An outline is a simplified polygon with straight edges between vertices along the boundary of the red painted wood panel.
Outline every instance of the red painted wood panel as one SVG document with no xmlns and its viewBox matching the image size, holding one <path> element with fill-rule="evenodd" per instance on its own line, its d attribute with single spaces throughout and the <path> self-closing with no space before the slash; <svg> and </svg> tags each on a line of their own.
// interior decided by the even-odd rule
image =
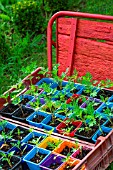
<svg viewBox="0 0 113 170">
<path fill-rule="evenodd" d="M 88 20 L 79 19 L 78 22 L 77 32 L 77 36 L 87 38 L 98 39 L 102 40 L 113 41 L 113 25 L 112 23 L 100 22 Z M 58 33 L 66 35 L 70 35 L 71 29 L 71 20 L 73 19 L 69 18 L 59 18 L 58 21 Z"/>
<path fill-rule="evenodd" d="M 75 48 L 75 52 L 73 65 L 73 69 L 75 68 L 79 71 L 79 75 L 83 75 L 84 74 L 88 71 L 93 75 L 94 79 L 98 79 L 99 80 L 108 78 L 113 80 L 113 74 L 112 76 L 113 70 L 113 47 L 111 44 L 107 44 L 102 42 L 98 42 L 90 39 L 80 38 L 79 37 L 76 39 Z M 68 56 L 68 52 L 70 49 L 70 36 L 68 35 L 58 34 L 58 51 L 59 49 L 58 61 L 60 64 L 60 73 L 66 69 L 66 64 Z"/>
</svg>

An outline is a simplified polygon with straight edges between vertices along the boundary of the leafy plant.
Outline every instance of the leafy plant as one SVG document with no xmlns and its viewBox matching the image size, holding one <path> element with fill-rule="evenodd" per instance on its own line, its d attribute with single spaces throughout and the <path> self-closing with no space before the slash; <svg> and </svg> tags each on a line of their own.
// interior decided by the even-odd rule
<svg viewBox="0 0 113 170">
<path fill-rule="evenodd" d="M 66 117 L 70 115 L 72 113 L 72 109 L 69 109 L 69 105 L 65 103 L 62 103 L 61 107 L 58 109 L 56 113 L 58 114 L 62 114 L 60 115 L 65 114 Z"/>
<path fill-rule="evenodd" d="M 4 146 L 8 144 L 6 144 L 7 142 L 7 140 L 12 138 L 12 132 L 11 132 L 7 134 L 3 131 L 2 132 L 0 137 L 0 141 L 3 141 L 5 143 L 1 146 L 2 148 L 4 144 Z"/>
<path fill-rule="evenodd" d="M 48 146 L 50 150 L 53 150 L 58 147 L 58 146 L 62 141 L 60 139 L 56 142 L 52 141 L 48 141 L 47 143 L 47 147 Z"/>
<path fill-rule="evenodd" d="M 12 161 L 11 161 L 11 158 L 13 157 L 14 154 L 14 151 L 8 153 L 0 152 L 0 155 L 2 155 L 2 158 L 1 159 L 2 161 L 6 161 L 11 169 L 12 168 Z M 2 166 L 0 165 L 0 166 Z M 1 168 L 2 168 L 2 167 Z"/>
<path fill-rule="evenodd" d="M 18 140 L 16 143 L 12 143 L 12 146 L 18 148 L 18 150 L 19 150 L 21 155 L 24 155 L 25 150 L 26 152 L 27 147 L 28 146 L 24 144 L 26 143 L 20 143 L 22 142 Z M 14 154 L 16 151 L 17 150 L 14 150 Z"/>
<path fill-rule="evenodd" d="M 14 4 L 13 5 L 12 7 L 13 11 L 13 15 L 15 24 L 18 25 L 18 29 L 19 31 L 23 36 L 27 34 L 25 33 L 28 32 L 32 34 L 33 31 L 36 36 L 37 32 L 38 34 L 43 32 L 44 19 L 40 6 L 40 2 L 28 0 L 24 0 L 26 1 L 20 1 Z M 38 19 L 38 23 L 37 21 Z M 42 28 L 41 26 L 42 24 Z"/>
<path fill-rule="evenodd" d="M 44 136 L 42 136 L 35 138 L 34 134 L 33 137 L 33 138 L 34 139 L 30 140 L 30 144 L 34 144 L 34 145 L 38 146 L 40 142 L 41 139 L 42 141 L 42 137 L 44 140 Z"/>
<path fill-rule="evenodd" d="M 4 130 L 4 129 L 8 122 L 7 120 L 1 120 L 0 122 L 0 126 L 2 129 L 3 132 Z"/>
<path fill-rule="evenodd" d="M 96 80 L 95 82 L 92 78 L 92 77 L 91 73 L 87 72 L 84 76 L 79 77 L 77 80 L 77 82 L 82 84 L 86 86 L 85 87 L 84 92 L 88 94 L 90 94 L 90 96 L 95 97 L 97 95 L 97 91 L 94 89 L 94 85 L 98 82 Z"/>
</svg>

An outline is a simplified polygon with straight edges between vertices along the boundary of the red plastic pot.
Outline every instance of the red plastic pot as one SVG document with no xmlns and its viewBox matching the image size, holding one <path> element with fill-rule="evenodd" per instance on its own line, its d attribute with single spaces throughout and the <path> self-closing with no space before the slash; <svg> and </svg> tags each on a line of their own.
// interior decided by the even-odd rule
<svg viewBox="0 0 113 170">
<path fill-rule="evenodd" d="M 57 126 L 56 129 L 59 133 L 64 135 L 67 136 L 73 137 L 74 136 L 76 131 L 77 131 L 78 127 L 79 129 L 82 124 L 82 122 L 80 121 L 72 121 L 70 122 L 69 120 L 68 124 L 66 121 L 70 119 L 68 118 L 67 118 Z M 75 126 L 75 129 L 69 132 L 67 132 L 64 130 L 62 129 L 66 129 L 64 128 L 69 127 L 69 125 L 71 125 Z"/>
</svg>

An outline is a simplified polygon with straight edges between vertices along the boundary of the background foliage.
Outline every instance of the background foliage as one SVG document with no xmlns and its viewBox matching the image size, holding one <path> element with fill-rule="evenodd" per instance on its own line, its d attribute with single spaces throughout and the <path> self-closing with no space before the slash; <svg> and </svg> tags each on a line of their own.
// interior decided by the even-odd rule
<svg viewBox="0 0 113 170">
<path fill-rule="evenodd" d="M 0 3 L 0 74 L 1 72 L 0 79 L 0 85 L 1 83 L 0 94 L 1 94 L 8 89 L 12 85 L 16 83 L 22 79 L 28 74 L 35 69 L 40 66 L 47 66 L 46 42 L 46 32 L 47 24 L 51 16 L 56 12 L 62 10 L 68 10 L 85 12 L 94 13 L 106 14 L 113 15 L 113 12 L 111 6 L 113 5 L 113 1 L 109 0 L 105 2 L 101 0 L 91 0 L 93 1 L 87 0 L 66 0 L 68 1 L 62 0 L 33 0 L 1 0 Z"/>
</svg>

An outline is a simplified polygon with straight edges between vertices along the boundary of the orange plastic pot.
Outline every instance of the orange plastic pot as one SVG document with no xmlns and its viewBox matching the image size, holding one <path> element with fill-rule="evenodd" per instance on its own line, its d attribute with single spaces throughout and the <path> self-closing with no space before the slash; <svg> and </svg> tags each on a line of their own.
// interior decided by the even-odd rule
<svg viewBox="0 0 113 170">
<path fill-rule="evenodd" d="M 71 141 L 66 140 L 64 141 L 60 144 L 59 145 L 58 147 L 53 150 L 53 152 L 60 154 L 61 154 L 61 153 L 66 146 L 70 147 L 68 148 L 73 148 L 76 150 L 72 152 L 74 153 L 77 149 L 78 150 L 80 146 L 80 144 L 71 142 Z M 68 154 L 68 153 L 67 152 L 67 154 Z"/>
<path fill-rule="evenodd" d="M 64 169 L 68 166 L 66 165 L 69 165 L 71 169 L 72 166 L 72 170 L 80 161 L 79 160 L 75 160 L 75 159 L 70 158 L 65 162 L 63 163 L 59 169 L 60 170 L 66 170 Z"/>
</svg>

